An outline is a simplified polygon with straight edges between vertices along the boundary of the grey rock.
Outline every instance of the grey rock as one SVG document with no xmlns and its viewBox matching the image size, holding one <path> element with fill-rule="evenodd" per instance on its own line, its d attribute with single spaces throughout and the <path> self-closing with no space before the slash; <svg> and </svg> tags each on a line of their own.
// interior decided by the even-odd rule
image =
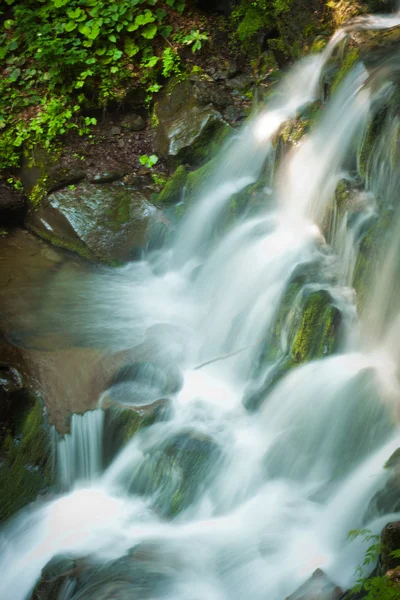
<svg viewBox="0 0 400 600">
<path fill-rule="evenodd" d="M 131 131 L 140 131 L 144 129 L 146 125 L 144 119 L 140 115 L 136 114 L 132 114 L 126 115 L 120 120 L 120 126 Z"/>
<path fill-rule="evenodd" d="M 118 171 L 105 171 L 105 172 L 97 174 L 90 179 L 89 178 L 89 182 L 93 184 L 98 184 L 111 183 L 118 180 L 122 179 L 124 177 L 125 173 Z"/>
<path fill-rule="evenodd" d="M 156 210 L 136 188 L 117 183 L 100 185 L 85 183 L 72 190 L 67 188 L 49 195 L 38 209 L 29 214 L 26 223 L 31 230 L 54 244 L 74 251 L 91 260 L 98 260 L 109 263 L 129 260 L 146 245 L 149 225 Z"/>
</svg>

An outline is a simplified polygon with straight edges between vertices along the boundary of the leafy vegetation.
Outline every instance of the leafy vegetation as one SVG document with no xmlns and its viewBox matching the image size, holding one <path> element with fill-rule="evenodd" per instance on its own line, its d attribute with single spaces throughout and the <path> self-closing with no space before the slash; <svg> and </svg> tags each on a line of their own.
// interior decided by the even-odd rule
<svg viewBox="0 0 400 600">
<path fill-rule="evenodd" d="M 139 87 L 147 91 L 147 103 L 152 95 L 160 90 L 165 79 L 183 73 L 178 49 L 190 44 L 193 51 L 199 50 L 208 36 L 199 30 L 174 32 L 174 22 L 186 7 L 184 0 L 82 0 L 6 0 L 0 11 L 0 60 L 3 66 L 0 71 L 0 169 L 19 165 L 21 147 L 39 142 L 47 147 L 60 135 L 73 128 L 81 135 L 90 134 L 91 127 L 97 123 L 95 117 L 86 115 L 95 109 L 104 108 L 112 101 L 122 103 L 129 91 Z"/>
<path fill-rule="evenodd" d="M 147 155 L 141 155 L 139 159 L 139 162 L 144 166 L 150 169 L 151 168 L 158 162 L 158 157 L 153 154 L 149 156 Z"/>
<path fill-rule="evenodd" d="M 356 570 L 357 579 L 356 583 L 348 597 L 351 600 L 352 595 L 363 592 L 363 600 L 397 600 L 399 597 L 399 586 L 397 582 L 390 579 L 387 573 L 382 576 L 373 574 L 369 578 L 366 574 L 366 569 L 377 562 L 382 549 L 382 545 L 379 535 L 372 534 L 370 530 L 366 529 L 359 530 L 351 530 L 348 535 L 348 539 L 355 539 L 361 535 L 365 542 L 374 542 L 367 548 L 362 565 L 359 565 Z M 400 550 L 395 550 L 390 554 L 395 558 L 400 560 Z"/>
</svg>

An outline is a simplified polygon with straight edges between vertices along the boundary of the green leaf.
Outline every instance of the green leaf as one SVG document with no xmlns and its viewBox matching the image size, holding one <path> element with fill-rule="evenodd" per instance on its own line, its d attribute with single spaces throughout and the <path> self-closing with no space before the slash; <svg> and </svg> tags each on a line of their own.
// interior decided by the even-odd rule
<svg viewBox="0 0 400 600">
<path fill-rule="evenodd" d="M 70 32 L 77 28 L 77 23 L 73 21 L 69 21 L 65 26 L 65 31 Z"/>
<path fill-rule="evenodd" d="M 95 51 L 98 56 L 103 56 L 106 52 L 106 47 L 99 47 L 101 48 L 97 48 L 96 51 Z"/>
<path fill-rule="evenodd" d="M 124 50 L 128 57 L 132 57 L 135 55 L 139 52 L 139 46 L 136 45 L 132 39 L 126 38 L 124 46 Z"/>
<path fill-rule="evenodd" d="M 155 16 L 150 10 L 146 9 L 143 13 L 139 14 L 135 19 L 135 23 L 137 26 L 141 26 L 146 25 L 155 21 Z"/>
<path fill-rule="evenodd" d="M 149 24 L 141 31 L 141 35 L 146 39 L 153 39 L 155 36 L 157 32 L 157 25 L 153 24 Z"/>
<path fill-rule="evenodd" d="M 72 19 L 76 19 L 80 16 L 81 12 L 83 12 L 81 8 L 77 7 L 75 10 L 71 9 L 67 10 L 67 15 Z"/>
<path fill-rule="evenodd" d="M 112 34 L 108 36 L 109 41 L 114 42 L 112 43 L 116 43 L 117 39 L 115 35 L 113 34 Z"/>
<path fill-rule="evenodd" d="M 69 3 L 70 0 L 53 0 L 54 5 L 57 9 L 58 8 L 62 7 Z"/>
<path fill-rule="evenodd" d="M 8 19 L 4 21 L 4 28 L 7 30 L 11 29 L 13 26 L 15 22 L 13 19 Z"/>
</svg>

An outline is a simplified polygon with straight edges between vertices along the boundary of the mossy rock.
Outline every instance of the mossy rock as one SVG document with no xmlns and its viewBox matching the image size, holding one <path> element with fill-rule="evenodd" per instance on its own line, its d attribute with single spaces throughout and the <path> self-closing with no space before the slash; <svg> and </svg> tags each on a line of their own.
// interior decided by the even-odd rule
<svg viewBox="0 0 400 600">
<path fill-rule="evenodd" d="M 353 67 L 360 57 L 360 52 L 358 48 L 353 45 L 348 45 L 340 62 L 340 64 L 337 72 L 332 83 L 331 89 L 331 93 L 335 93 L 345 78 L 350 72 Z"/>
<path fill-rule="evenodd" d="M 332 354 L 338 349 L 340 327 L 342 320 L 342 315 L 338 308 L 333 305 L 331 295 L 323 290 L 312 292 L 306 297 L 303 311 L 300 323 L 294 336 L 291 346 L 291 355 L 295 364 L 299 364 L 327 356 Z"/>
<path fill-rule="evenodd" d="M 145 428 L 150 426 L 158 420 L 163 420 L 167 414 L 167 407 L 166 403 L 155 403 L 150 410 L 139 410 L 133 407 L 124 407 L 116 405 L 112 405 L 105 410 L 105 416 L 103 432 L 103 443 L 104 453 L 103 460 L 105 466 L 109 465 L 121 449 L 140 431 Z"/>
<path fill-rule="evenodd" d="M 50 432 L 41 401 L 25 390 L 18 392 L 20 398 L 10 397 L 11 408 L 14 412 L 13 426 L 9 430 L 0 447 L 0 454 L 3 458 L 0 468 L 0 521 L 4 521 L 47 490 L 51 482 Z M 13 404 L 19 400 L 21 405 L 19 412 Z"/>
<path fill-rule="evenodd" d="M 37 144 L 32 150 L 26 151 L 23 154 L 22 162 L 19 174 L 25 193 L 31 206 L 36 210 L 48 194 L 61 188 L 79 183 L 85 178 L 86 174 L 81 168 L 75 166 L 68 168 L 63 168 L 58 165 L 58 158 L 57 153 L 51 152 Z"/>
<path fill-rule="evenodd" d="M 186 168 L 181 164 L 176 170 L 172 176 L 168 181 L 158 196 L 156 200 L 157 204 L 163 205 L 176 204 L 180 202 L 182 198 L 182 194 L 187 178 L 187 173 Z"/>
<path fill-rule="evenodd" d="M 385 246 L 385 237 L 387 240 L 389 231 L 393 220 L 393 211 L 389 209 L 384 209 L 380 216 L 370 223 L 369 227 L 364 233 L 359 245 L 359 250 L 354 273 L 353 285 L 357 294 L 356 300 L 359 313 L 362 313 L 366 306 L 372 283 L 376 274 L 380 259 Z"/>
<path fill-rule="evenodd" d="M 131 489 L 132 493 L 144 495 L 152 498 L 154 508 L 158 513 L 167 518 L 172 518 L 176 516 L 198 498 L 200 493 L 214 477 L 221 457 L 221 451 L 215 442 L 206 435 L 201 435 L 195 432 L 183 432 L 173 436 L 149 451 L 134 477 Z"/>
<path fill-rule="evenodd" d="M 27 227 L 40 236 L 55 245 L 72 251 L 92 261 L 100 261 L 110 265 L 119 264 L 137 257 L 146 246 L 152 216 L 156 211 L 143 194 L 133 186 L 124 185 L 117 183 L 98 185 L 84 183 L 71 189 L 67 188 L 56 192 L 46 197 L 37 210 L 31 211 L 26 220 Z"/>
</svg>

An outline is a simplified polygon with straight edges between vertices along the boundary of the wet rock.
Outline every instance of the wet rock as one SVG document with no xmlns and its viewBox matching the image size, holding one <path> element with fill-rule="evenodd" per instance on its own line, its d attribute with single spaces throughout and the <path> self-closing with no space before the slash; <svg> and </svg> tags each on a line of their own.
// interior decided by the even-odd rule
<svg viewBox="0 0 400 600">
<path fill-rule="evenodd" d="M 21 194 L 6 186 L 5 182 L 0 182 L 0 219 L 1 227 L 7 226 L 11 226 L 22 223 L 25 209 L 25 202 Z"/>
<path fill-rule="evenodd" d="M 98 260 L 111 264 L 128 260 L 136 256 L 146 244 L 149 224 L 155 209 L 137 189 L 120 183 L 100 185 L 83 184 L 74 189 L 62 190 L 49 195 L 36 211 L 31 211 L 26 222 L 28 228 L 57 246 L 63 247 L 73 251 L 90 260 Z"/>
<path fill-rule="evenodd" d="M 342 315 L 338 308 L 333 304 L 333 300 L 328 292 L 322 290 L 315 292 L 310 292 L 305 291 L 305 304 L 302 313 L 301 319 L 291 345 L 291 354 L 296 364 L 302 363 L 329 355 L 335 352 L 338 346 L 339 340 L 340 328 L 342 321 Z"/>
<path fill-rule="evenodd" d="M 0 385 L 1 419 L 0 444 L 0 522 L 8 519 L 15 513 L 47 490 L 50 483 L 51 470 L 50 465 L 50 436 L 49 429 L 42 405 L 40 400 L 34 396 L 30 390 L 22 387 L 13 377 L 8 386 Z M 16 385 L 16 390 L 11 386 Z"/>
<path fill-rule="evenodd" d="M 188 162 L 192 164 L 198 163 L 209 155 L 209 148 L 211 140 L 227 126 L 224 121 L 220 113 L 212 108 L 200 108 L 196 106 L 192 108 L 183 110 L 168 123 L 164 122 L 162 126 L 163 134 L 159 134 L 157 142 L 159 146 L 159 151 L 166 157 L 171 157 L 180 162 Z"/>
<path fill-rule="evenodd" d="M 339 600 L 344 592 L 331 581 L 321 569 L 317 569 L 309 579 L 303 585 L 299 587 L 297 591 L 290 595 L 286 600 Z"/>
<path fill-rule="evenodd" d="M 167 88 L 161 99 L 156 103 L 155 110 L 157 152 L 176 163 L 184 162 L 195 165 L 205 161 L 215 153 L 223 138 L 231 130 L 220 113 L 213 106 L 226 106 L 232 101 L 214 84 L 194 79 L 183 82 L 172 82 Z"/>
<path fill-rule="evenodd" d="M 140 115 L 136 114 L 125 115 L 120 121 L 121 128 L 127 129 L 131 131 L 140 131 L 144 129 L 146 125 L 144 119 Z"/>
<path fill-rule="evenodd" d="M 95 175 L 88 181 L 93 184 L 98 184 L 111 183 L 118 180 L 122 179 L 125 175 L 125 173 L 118 171 L 106 171 Z"/>
<path fill-rule="evenodd" d="M 224 118 L 228 121 L 234 123 L 242 119 L 246 116 L 245 112 L 241 108 L 234 105 L 229 105 L 225 110 L 223 114 Z"/>
<path fill-rule="evenodd" d="M 222 453 L 216 443 L 209 437 L 194 431 L 182 431 L 148 449 L 144 459 L 135 473 L 132 480 L 131 493 L 143 495 L 153 499 L 153 507 L 157 513 L 169 518 L 174 517 L 190 505 L 209 485 L 216 473 Z"/>
<path fill-rule="evenodd" d="M 102 565 L 89 568 L 80 578 L 74 591 L 74 600 L 109 600 L 113 599 L 124 600 L 151 600 L 155 598 L 161 598 L 169 588 L 171 575 L 175 572 L 164 568 L 162 561 L 147 560 L 145 556 L 141 557 L 139 553 L 132 553 L 115 561 Z"/>
<path fill-rule="evenodd" d="M 69 586 L 70 590 L 74 589 L 76 583 L 74 579 L 79 572 L 77 562 L 71 558 L 63 556 L 56 556 L 46 565 L 42 571 L 41 576 L 32 593 L 31 600 L 52 600 L 56 598 L 63 597 Z"/>
<path fill-rule="evenodd" d="M 248 90 L 254 83 L 254 77 L 250 75 L 246 74 L 242 74 L 234 77 L 226 81 L 226 86 L 232 89 L 243 91 Z"/>
<path fill-rule="evenodd" d="M 182 165 L 180 165 L 161 191 L 157 198 L 157 203 L 163 205 L 176 204 L 181 201 L 182 197 L 182 193 L 186 182 L 187 177 L 187 173 L 186 168 Z"/>
<path fill-rule="evenodd" d="M 44 148 L 37 145 L 30 151 L 24 153 L 19 174 L 25 193 L 29 200 L 31 205 L 38 206 L 46 194 L 68 186 L 77 184 L 85 179 L 86 175 L 82 169 L 77 166 L 65 168 L 59 166 L 56 157 Z"/>
</svg>

